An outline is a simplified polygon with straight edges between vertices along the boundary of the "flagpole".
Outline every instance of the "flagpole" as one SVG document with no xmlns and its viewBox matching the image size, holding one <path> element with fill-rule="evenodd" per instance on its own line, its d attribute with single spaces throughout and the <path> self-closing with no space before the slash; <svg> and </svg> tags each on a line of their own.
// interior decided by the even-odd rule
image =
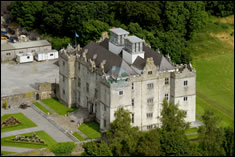
<svg viewBox="0 0 235 157">
<path fill-rule="evenodd" d="M 76 43 L 76 33 L 75 36 L 75 49 L 77 44 Z"/>
</svg>

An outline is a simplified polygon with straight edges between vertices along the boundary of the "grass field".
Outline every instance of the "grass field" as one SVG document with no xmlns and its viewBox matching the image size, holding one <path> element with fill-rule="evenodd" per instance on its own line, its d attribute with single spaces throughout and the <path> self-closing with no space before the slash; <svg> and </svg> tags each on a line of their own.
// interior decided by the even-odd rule
<svg viewBox="0 0 235 157">
<path fill-rule="evenodd" d="M 11 152 L 5 151 L 1 151 L 1 155 L 4 155 L 13 154 L 17 152 Z"/>
<path fill-rule="evenodd" d="M 229 126 L 234 128 L 234 37 L 231 32 L 234 32 L 234 22 L 230 22 L 228 23 L 224 22 L 222 18 L 218 18 L 212 17 L 211 22 L 202 32 L 198 33 L 194 40 L 190 41 L 189 47 L 194 55 L 193 58 L 193 65 L 197 72 L 196 83 L 196 91 L 197 95 L 196 102 L 196 112 L 202 116 L 206 108 L 214 111 L 217 116 L 221 118 L 220 126 Z M 226 19 L 232 19 L 235 17 L 231 16 Z"/>
<path fill-rule="evenodd" d="M 83 123 L 78 129 L 85 134 L 88 138 L 92 139 L 101 138 L 101 133 L 99 131 L 99 124 L 98 124 L 95 122 L 90 122 L 86 123 Z"/>
<path fill-rule="evenodd" d="M 84 138 L 79 134 L 76 132 L 74 132 L 73 135 L 74 136 L 80 141 L 84 141 L 86 139 Z"/>
<path fill-rule="evenodd" d="M 43 131 L 39 131 L 35 132 L 37 136 L 41 137 L 39 138 L 45 141 L 46 145 L 31 144 L 30 142 L 30 144 L 26 143 L 19 143 L 8 141 L 6 141 L 13 138 L 17 135 L 14 136 L 11 136 L 3 138 L 1 138 L 1 146 L 10 146 L 19 147 L 32 148 L 37 149 L 52 146 L 50 145 L 56 144 L 56 141 L 45 132 Z M 21 134 L 20 135 L 24 136 L 28 135 L 28 136 L 30 135 L 31 137 L 32 133 L 31 131 L 31 133 Z"/>
<path fill-rule="evenodd" d="M 45 113 L 48 114 L 48 113 L 51 114 L 51 112 L 39 103 L 38 102 L 34 102 L 32 103 Z"/>
<path fill-rule="evenodd" d="M 76 110 L 78 108 L 69 108 L 64 105 L 65 104 L 60 103 L 57 99 L 53 98 L 49 98 L 51 99 L 45 99 L 41 101 L 52 109 L 57 113 L 61 115 L 64 115 L 68 113 L 68 112 L 72 112 Z"/>
<path fill-rule="evenodd" d="M 21 122 L 21 124 L 16 126 L 13 126 L 5 128 L 1 128 L 1 132 L 5 132 L 17 130 L 28 128 L 34 127 L 38 126 L 28 118 L 22 113 L 16 113 L 14 114 L 6 114 L 1 117 L 1 123 L 9 117 L 12 116 L 14 117 Z"/>
</svg>

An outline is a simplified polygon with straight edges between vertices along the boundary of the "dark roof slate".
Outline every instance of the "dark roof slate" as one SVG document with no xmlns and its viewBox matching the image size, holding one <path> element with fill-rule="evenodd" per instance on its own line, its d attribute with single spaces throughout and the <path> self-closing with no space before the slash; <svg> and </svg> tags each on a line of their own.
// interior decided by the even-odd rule
<svg viewBox="0 0 235 157">
<path fill-rule="evenodd" d="M 122 58 L 112 53 L 103 47 L 96 43 L 92 41 L 89 44 L 84 47 L 80 53 L 81 54 L 86 49 L 88 49 L 87 58 L 88 59 L 92 59 L 95 54 L 97 54 L 97 57 L 95 61 L 97 67 L 99 67 L 101 62 L 104 60 L 106 60 L 106 62 L 104 66 L 104 70 L 106 73 L 114 66 L 120 67 L 122 62 Z"/>
</svg>

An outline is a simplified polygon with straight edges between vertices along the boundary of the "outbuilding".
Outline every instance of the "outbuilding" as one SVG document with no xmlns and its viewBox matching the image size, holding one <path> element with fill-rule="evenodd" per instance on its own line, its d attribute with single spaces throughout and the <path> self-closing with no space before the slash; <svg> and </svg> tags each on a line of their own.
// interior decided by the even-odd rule
<svg viewBox="0 0 235 157">
<path fill-rule="evenodd" d="M 49 60 L 53 59 L 57 59 L 58 57 L 58 51 L 56 50 L 47 50 L 49 51 L 40 52 L 36 52 L 35 55 L 35 60 L 40 61 Z"/>
<path fill-rule="evenodd" d="M 16 61 L 19 63 L 33 62 L 34 58 L 33 60 L 33 54 L 31 53 L 27 53 L 25 54 L 16 54 Z"/>
</svg>

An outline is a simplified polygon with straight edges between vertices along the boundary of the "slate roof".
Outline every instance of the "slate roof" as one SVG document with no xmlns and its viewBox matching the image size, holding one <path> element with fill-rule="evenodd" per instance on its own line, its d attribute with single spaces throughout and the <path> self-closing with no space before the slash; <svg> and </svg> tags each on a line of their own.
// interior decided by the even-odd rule
<svg viewBox="0 0 235 157">
<path fill-rule="evenodd" d="M 145 53 L 144 55 L 144 59 L 138 56 L 133 64 L 133 66 L 134 66 L 139 69 L 142 70 L 143 70 L 144 67 L 146 63 L 147 58 L 152 57 L 153 57 L 153 58 L 155 65 L 157 65 L 161 68 L 159 69 L 160 71 L 167 70 L 173 70 L 174 68 L 170 62 L 161 54 L 159 53 L 161 52 L 155 51 L 149 47 L 144 45 L 143 44 L 143 49 Z M 107 50 L 108 50 L 108 44 L 109 40 L 107 38 L 99 44 L 103 47 Z"/>
<path fill-rule="evenodd" d="M 106 60 L 106 62 L 104 66 L 104 69 L 105 73 L 111 72 L 110 71 L 114 66 L 119 67 L 123 70 L 121 71 L 126 71 L 129 75 L 136 74 L 134 70 L 124 61 L 122 59 L 120 56 L 114 54 L 106 49 L 102 46 L 92 41 L 79 52 L 81 56 L 82 54 L 82 52 L 86 50 L 84 49 L 88 49 L 88 53 L 86 55 L 88 60 L 89 59 L 93 59 L 93 57 L 96 53 L 97 54 L 97 58 L 95 59 L 95 63 L 98 68 L 103 60 Z"/>
</svg>

